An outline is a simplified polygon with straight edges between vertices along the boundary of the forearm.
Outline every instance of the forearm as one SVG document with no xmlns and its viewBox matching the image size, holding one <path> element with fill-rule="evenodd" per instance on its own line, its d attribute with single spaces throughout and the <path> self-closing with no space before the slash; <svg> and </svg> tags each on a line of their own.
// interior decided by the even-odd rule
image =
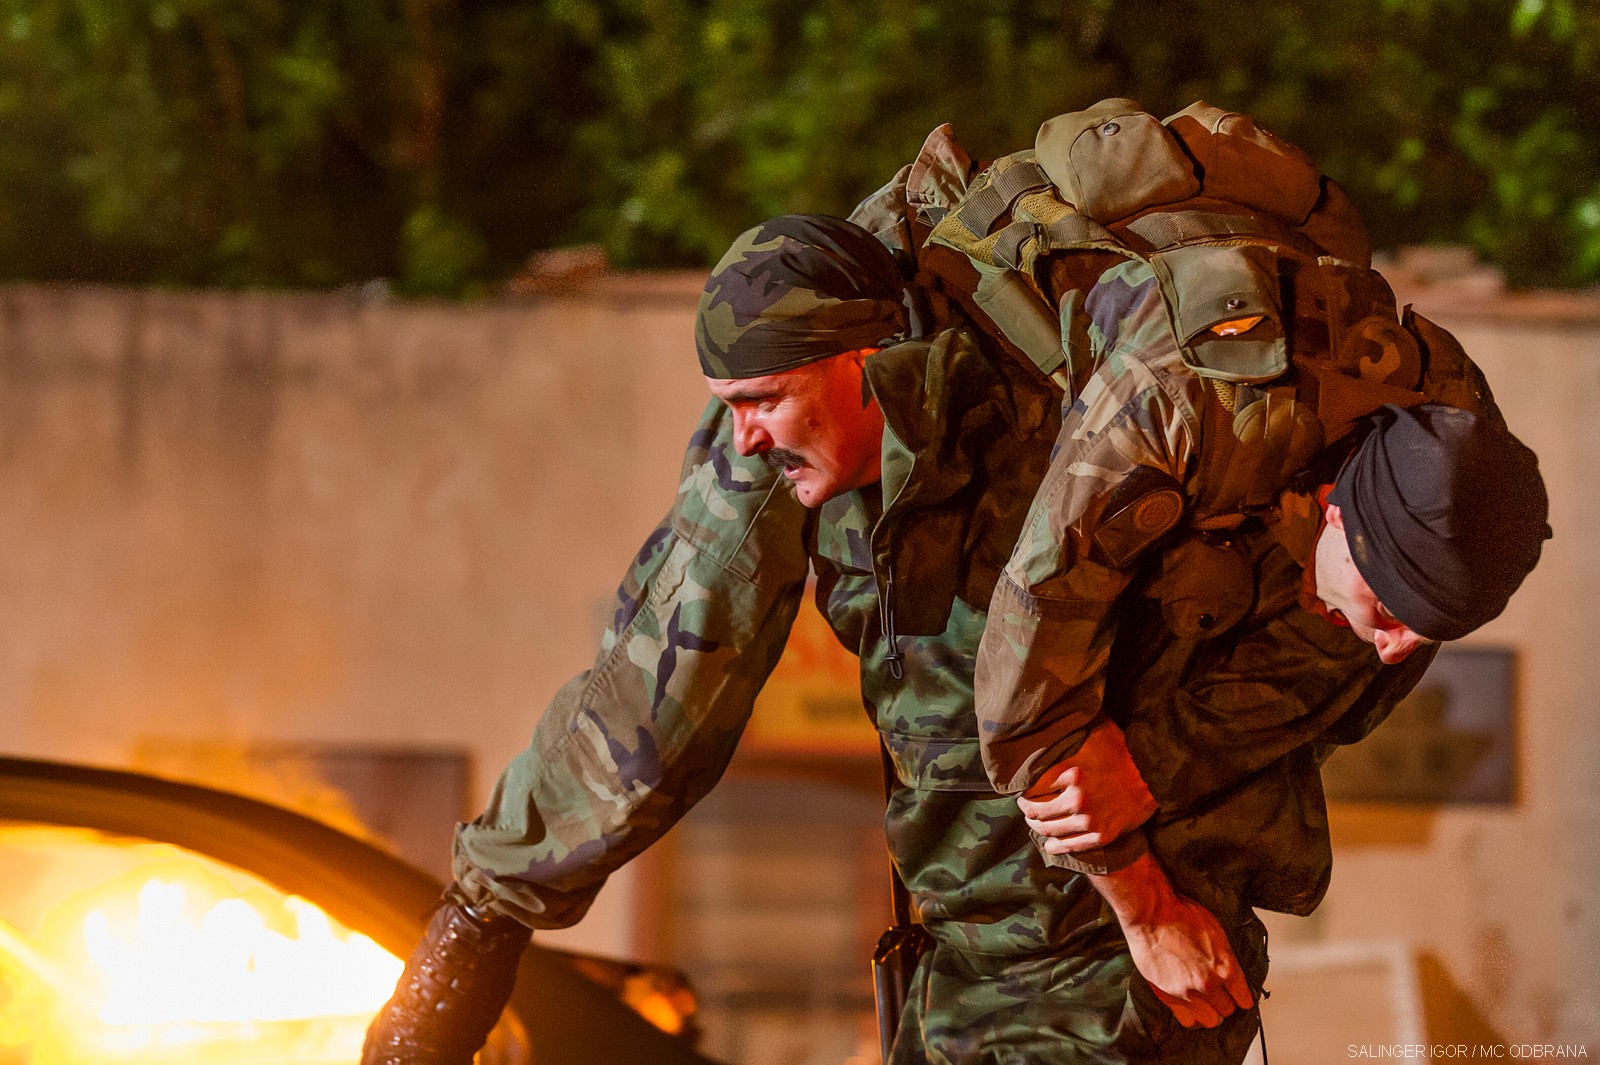
<svg viewBox="0 0 1600 1065">
<path fill-rule="evenodd" d="M 506 767 L 483 813 L 456 835 L 455 872 L 469 901 L 536 927 L 564 927 L 581 917 L 608 875 L 660 837 L 717 782 L 735 748 L 757 694 L 781 653 L 803 592 L 808 566 L 806 543 L 807 515 L 775 471 L 732 450 L 729 422 L 718 403 L 692 438 L 677 501 L 667 521 L 645 541 L 618 590 L 617 609 L 592 668 L 560 690 L 540 720 L 530 745 Z"/>
<path fill-rule="evenodd" d="M 1151 927 L 1170 914 L 1179 897 L 1156 858 L 1146 850 L 1133 861 L 1117 870 L 1101 873 L 1086 873 L 1087 878 L 1111 909 L 1124 930 Z"/>
</svg>

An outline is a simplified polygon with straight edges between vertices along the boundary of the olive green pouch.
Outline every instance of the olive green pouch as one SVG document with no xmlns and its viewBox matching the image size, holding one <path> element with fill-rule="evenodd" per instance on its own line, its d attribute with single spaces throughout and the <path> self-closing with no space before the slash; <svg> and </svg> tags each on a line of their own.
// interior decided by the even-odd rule
<svg viewBox="0 0 1600 1065">
<path fill-rule="evenodd" d="M 1201 188 L 1193 164 L 1173 135 L 1155 118 L 1129 99 L 1104 100 L 1089 109 L 1052 118 L 1040 126 L 1035 143 L 1035 160 L 1054 184 L 1065 201 L 1099 223 L 1110 223 L 1147 208 L 1183 201 L 1196 195 Z"/>
<path fill-rule="evenodd" d="M 1255 244 L 1180 246 L 1156 253 L 1151 259 L 1186 363 L 1202 376 L 1235 383 L 1260 383 L 1280 376 L 1289 366 L 1289 351 L 1284 325 L 1276 252 Z M 1232 333 L 1227 324 L 1245 322 L 1258 318 L 1251 326 Z"/>
</svg>

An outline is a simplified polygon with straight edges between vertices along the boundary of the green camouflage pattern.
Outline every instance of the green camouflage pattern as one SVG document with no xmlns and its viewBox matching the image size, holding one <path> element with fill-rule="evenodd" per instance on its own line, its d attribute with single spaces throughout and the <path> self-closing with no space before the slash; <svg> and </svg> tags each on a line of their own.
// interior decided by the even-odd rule
<svg viewBox="0 0 1600 1065">
<path fill-rule="evenodd" d="M 1414 393 L 1493 407 L 1475 369 L 1444 332 L 1416 318 L 1393 323 L 1392 298 L 1366 270 L 1296 259 L 1300 313 L 1284 324 L 1295 365 L 1281 380 L 1241 385 L 1211 381 L 1190 365 L 1156 271 L 1140 257 L 1096 249 L 1054 256 L 1035 281 L 1061 314 L 1063 344 L 1083 378 L 1069 410 L 1034 368 L 997 341 L 954 330 L 884 349 L 865 365 L 886 420 L 882 482 L 805 512 L 778 474 L 733 449 L 731 419 L 713 402 L 691 438 L 675 507 L 634 558 L 594 666 L 557 693 L 526 750 L 506 768 L 483 815 L 457 832 L 455 874 L 473 903 L 546 929 L 579 919 L 608 875 L 659 837 L 719 778 L 785 640 L 806 581 L 839 640 L 860 655 L 862 701 L 884 739 L 898 778 L 884 816 L 890 852 L 936 945 L 918 966 L 894 1061 L 951 1063 L 1238 1062 L 1257 1022 L 1249 1011 L 1211 1032 L 1181 1031 L 1132 968 L 1120 930 L 1084 875 L 1097 859 L 1045 859 L 1009 796 L 1076 745 L 1102 712 L 1121 723 L 1161 810 L 1135 841 L 1154 850 L 1178 888 L 1218 914 L 1257 988 L 1266 960 L 1251 905 L 1306 913 L 1325 889 L 1330 859 L 1318 767 L 1330 746 L 1362 738 L 1416 681 L 1430 655 L 1384 669 L 1369 647 L 1303 608 L 1299 594 L 1319 512 L 1296 478 L 1315 447 L 1337 438 L 1362 409 Z M 1127 484 L 1178 484 L 1186 525 L 1132 553 L 1107 548 Z M 891 218 L 911 193 L 934 201 L 950 191 L 915 169 L 863 207 L 883 215 L 873 229 L 906 253 L 917 241 Z M 742 337 L 753 320 L 713 305 L 704 316 L 712 350 Z M 769 254 L 757 241 L 729 255 Z"/>
<path fill-rule="evenodd" d="M 1059 418 L 1058 396 L 1015 364 L 989 361 L 964 333 L 946 332 L 930 343 L 915 342 L 884 351 L 867 362 L 869 380 L 885 411 L 884 474 L 880 489 L 848 493 L 822 506 L 814 551 L 819 607 L 841 639 L 861 656 L 861 692 L 890 753 L 900 781 L 886 810 L 887 840 L 922 920 L 934 938 L 965 948 L 1003 955 L 1044 951 L 1086 921 L 1098 920 L 1099 898 L 1077 878 L 1058 878 L 1040 864 L 1014 804 L 988 788 L 971 708 L 974 659 L 990 595 L 1026 512 L 1026 499 L 1044 471 Z"/>
<path fill-rule="evenodd" d="M 1237 1011 L 1215 1029 L 1184 1030 L 1136 972 L 1115 921 L 1108 919 L 1085 927 L 1066 949 L 1020 958 L 987 956 L 936 944 L 921 960 L 888 1065 L 1030 1065 L 1068 1061 L 1074 1065 L 1150 1065 L 1181 1062 L 1185 1065 L 1215 1065 L 1242 1061 L 1258 1029 L 1258 1015 L 1254 1010 Z M 1248 920 L 1249 938 L 1236 941 L 1235 948 L 1256 983 L 1265 969 L 1265 951 L 1258 921 Z"/>
<path fill-rule="evenodd" d="M 584 915 L 607 875 L 665 833 L 718 780 L 745 726 L 752 702 L 782 649 L 804 590 L 808 566 L 803 533 L 811 522 L 785 481 L 757 458 L 741 458 L 731 444 L 731 419 L 719 403 L 711 403 L 690 441 L 674 508 L 640 548 L 618 591 L 615 612 L 593 667 L 561 688 L 539 721 L 530 745 L 505 768 L 482 815 L 457 833 L 455 874 L 471 901 L 539 928 L 566 927 Z"/>
<path fill-rule="evenodd" d="M 703 374 L 716 379 L 748 378 L 776 373 L 847 351 L 882 346 L 886 339 L 906 333 L 908 311 L 902 302 L 906 285 L 891 253 L 869 233 L 839 219 L 800 215 L 776 217 L 741 234 L 713 270 L 700 299 L 696 321 L 696 341 Z"/>
</svg>

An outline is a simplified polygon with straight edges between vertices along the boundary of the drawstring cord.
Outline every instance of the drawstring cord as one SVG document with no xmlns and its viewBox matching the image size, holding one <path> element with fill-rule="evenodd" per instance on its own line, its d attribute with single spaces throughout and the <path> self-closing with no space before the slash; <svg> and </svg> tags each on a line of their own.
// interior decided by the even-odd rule
<svg viewBox="0 0 1600 1065">
<path fill-rule="evenodd" d="M 880 622 L 888 648 L 887 663 L 890 674 L 895 680 L 903 679 L 903 669 L 898 644 L 893 603 L 894 585 L 894 578 L 892 570 L 886 570 L 884 585 L 880 595 Z"/>
</svg>

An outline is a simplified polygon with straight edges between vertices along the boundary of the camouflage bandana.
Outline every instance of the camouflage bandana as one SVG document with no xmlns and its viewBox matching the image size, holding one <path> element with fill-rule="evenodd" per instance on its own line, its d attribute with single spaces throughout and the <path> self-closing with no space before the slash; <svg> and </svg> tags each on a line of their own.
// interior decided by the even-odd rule
<svg viewBox="0 0 1600 1065">
<path fill-rule="evenodd" d="M 907 286 L 891 253 L 867 231 L 842 219 L 817 215 L 790 215 L 774 218 L 740 235 L 713 271 L 699 303 L 696 326 L 697 348 L 704 375 L 717 379 L 744 379 L 778 373 L 845 352 L 881 345 L 907 332 L 908 316 L 902 300 Z"/>
</svg>

